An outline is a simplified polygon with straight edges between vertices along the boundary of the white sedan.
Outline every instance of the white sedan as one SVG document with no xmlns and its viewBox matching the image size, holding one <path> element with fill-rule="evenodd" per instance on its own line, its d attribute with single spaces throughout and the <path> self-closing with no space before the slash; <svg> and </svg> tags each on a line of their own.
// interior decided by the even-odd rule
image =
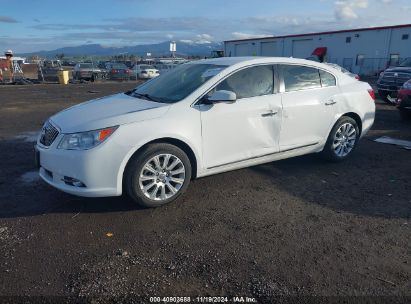
<svg viewBox="0 0 411 304">
<path fill-rule="evenodd" d="M 89 101 L 67 109 L 53 116 L 46 122 L 36 145 L 36 157 L 42 179 L 54 187 L 71 194 L 90 197 L 119 196 L 125 192 L 140 205 L 154 207 L 168 203 L 178 198 L 187 188 L 191 179 L 320 151 L 330 161 L 343 161 L 352 154 L 360 140 L 372 126 L 375 114 L 374 93 L 368 84 L 355 79 L 330 66 L 310 61 L 288 58 L 229 57 L 197 61 L 180 65 L 172 71 L 143 84 L 131 91 Z"/>
<path fill-rule="evenodd" d="M 132 70 L 133 77 L 134 75 L 136 79 L 151 79 L 159 76 L 159 70 L 158 70 L 153 66 L 145 64 L 141 64 L 139 65 L 135 65 Z"/>
</svg>

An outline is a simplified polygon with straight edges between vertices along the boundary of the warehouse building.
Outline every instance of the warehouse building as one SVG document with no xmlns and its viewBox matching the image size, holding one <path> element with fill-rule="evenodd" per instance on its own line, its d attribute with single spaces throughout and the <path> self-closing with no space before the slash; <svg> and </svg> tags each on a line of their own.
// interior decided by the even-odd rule
<svg viewBox="0 0 411 304">
<path fill-rule="evenodd" d="M 226 56 L 273 56 L 302 58 L 335 63 L 343 67 L 352 72 L 364 75 L 375 75 L 390 65 L 396 65 L 402 60 L 411 56 L 411 24 L 402 25 L 356 29 L 294 35 L 280 36 L 224 41 L 224 47 Z"/>
</svg>

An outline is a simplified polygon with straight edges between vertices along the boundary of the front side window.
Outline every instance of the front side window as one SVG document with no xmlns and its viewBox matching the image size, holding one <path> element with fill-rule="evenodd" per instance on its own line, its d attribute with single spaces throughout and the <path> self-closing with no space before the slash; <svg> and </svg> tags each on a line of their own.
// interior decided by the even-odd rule
<svg viewBox="0 0 411 304">
<path fill-rule="evenodd" d="M 272 94 L 274 89 L 274 80 L 273 67 L 270 65 L 264 65 L 262 66 L 258 66 L 246 68 L 237 72 L 230 76 L 219 84 L 215 89 L 216 91 L 225 90 L 231 91 L 237 94 L 237 99 L 248 98 L 265 95 Z"/>
<path fill-rule="evenodd" d="M 322 87 L 325 87 L 336 86 L 336 81 L 335 77 L 331 74 L 322 70 L 320 70 L 320 74 Z"/>
<path fill-rule="evenodd" d="M 310 89 L 321 88 L 321 82 L 319 73 L 318 69 L 313 68 L 304 66 L 292 65 L 283 65 L 282 69 L 284 80 L 285 90 L 286 92 L 303 90 Z"/>
</svg>

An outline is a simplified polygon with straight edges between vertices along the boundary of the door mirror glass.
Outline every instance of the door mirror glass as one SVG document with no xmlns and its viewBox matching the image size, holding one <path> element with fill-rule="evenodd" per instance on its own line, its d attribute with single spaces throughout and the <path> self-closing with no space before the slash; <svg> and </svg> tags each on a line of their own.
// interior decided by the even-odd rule
<svg viewBox="0 0 411 304">
<path fill-rule="evenodd" d="M 212 95 L 207 98 L 207 100 L 209 104 L 223 102 L 235 102 L 237 99 L 236 93 L 226 90 L 218 90 L 220 91 L 215 91 Z"/>
</svg>

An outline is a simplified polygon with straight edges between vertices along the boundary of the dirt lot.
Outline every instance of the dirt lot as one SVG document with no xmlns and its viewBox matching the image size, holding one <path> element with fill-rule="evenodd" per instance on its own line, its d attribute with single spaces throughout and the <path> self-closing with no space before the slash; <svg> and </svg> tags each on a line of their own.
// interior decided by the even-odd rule
<svg viewBox="0 0 411 304">
<path fill-rule="evenodd" d="M 113 297 L 118 300 L 126 296 L 134 297 L 135 301 L 149 303 L 149 296 L 250 296 L 261 302 L 272 302 L 272 296 L 393 296 L 397 298 L 372 298 L 370 303 L 378 301 L 409 301 L 411 296 L 411 160 L 411 151 L 393 146 L 376 143 L 370 140 L 382 135 L 411 140 L 411 124 L 401 122 L 395 108 L 378 104 L 376 123 L 351 159 L 341 164 L 326 163 L 315 154 L 195 180 L 185 195 L 176 202 L 162 208 L 146 210 L 138 209 L 128 198 L 88 199 L 71 196 L 55 190 L 39 180 L 35 172 L 31 142 L 45 119 L 55 112 L 79 102 L 132 88 L 136 83 L 61 85 L 48 85 L 0 87 L 0 295 L 67 296 Z"/>
</svg>

